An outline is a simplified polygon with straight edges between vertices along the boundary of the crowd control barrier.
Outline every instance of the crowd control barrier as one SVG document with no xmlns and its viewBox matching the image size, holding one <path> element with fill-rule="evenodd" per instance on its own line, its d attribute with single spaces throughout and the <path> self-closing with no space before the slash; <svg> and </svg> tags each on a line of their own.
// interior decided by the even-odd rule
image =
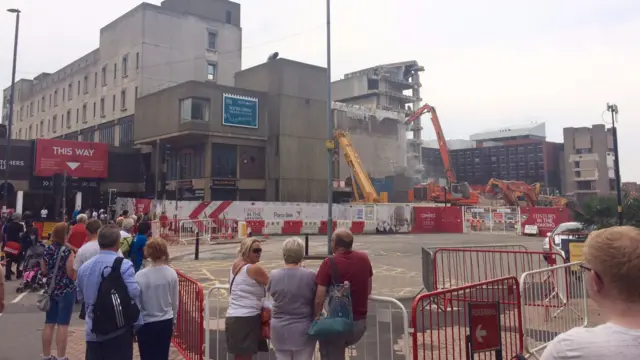
<svg viewBox="0 0 640 360">
<path fill-rule="evenodd" d="M 420 294 L 413 302 L 411 313 L 411 323 L 413 327 L 412 340 L 412 360 L 430 359 L 464 360 L 477 358 L 494 359 L 511 359 L 523 353 L 523 342 L 522 319 L 518 278 L 510 276 L 427 293 Z M 442 300 L 447 300 L 445 307 Z"/>
<path fill-rule="evenodd" d="M 158 237 L 163 239 L 170 245 L 179 244 L 179 222 L 182 220 L 172 219 L 168 219 L 163 221 L 157 220 L 151 221 L 151 232 L 154 237 Z"/>
<path fill-rule="evenodd" d="M 178 277 L 179 293 L 179 301 L 178 312 L 172 342 L 175 347 L 185 359 L 192 360 L 203 360 L 203 351 L 205 331 L 203 326 L 204 320 L 204 292 L 201 284 L 176 269 Z"/>
<path fill-rule="evenodd" d="M 214 221 L 210 219 L 197 219 L 193 220 L 181 220 L 179 223 L 179 239 L 180 243 L 184 243 L 186 245 L 190 243 L 195 243 L 196 238 L 198 237 L 202 240 L 209 241 L 211 238 L 211 232 L 214 227 Z"/>
<path fill-rule="evenodd" d="M 586 327 L 588 323 L 588 302 L 586 284 L 586 275 L 579 268 L 580 262 L 575 262 L 527 272 L 520 277 L 520 286 L 521 302 L 523 306 L 523 323 L 526 351 L 538 360 L 546 346 L 558 334 L 577 327 Z"/>
<path fill-rule="evenodd" d="M 398 300 L 386 297 L 370 296 L 369 303 L 367 325 L 367 331 L 360 341 L 346 350 L 350 356 L 369 360 L 399 360 L 410 359 L 410 344 L 409 315 L 405 307 Z M 204 353 L 204 359 L 227 360 L 233 358 L 226 352 L 226 340 L 224 330 L 226 311 L 228 304 L 228 285 L 216 285 L 208 291 L 205 298 L 204 325 L 205 332 Z M 269 352 L 257 354 L 253 359 L 264 360 L 275 360 L 275 352 L 269 343 Z M 320 360 L 318 348 L 317 346 L 313 359 Z"/>
<path fill-rule="evenodd" d="M 433 254 L 433 288 L 436 290 L 452 288 L 482 281 L 510 276 L 520 277 L 523 273 L 534 270 L 542 269 L 559 264 L 567 263 L 561 254 L 546 252 L 473 248 L 438 248 Z"/>
</svg>

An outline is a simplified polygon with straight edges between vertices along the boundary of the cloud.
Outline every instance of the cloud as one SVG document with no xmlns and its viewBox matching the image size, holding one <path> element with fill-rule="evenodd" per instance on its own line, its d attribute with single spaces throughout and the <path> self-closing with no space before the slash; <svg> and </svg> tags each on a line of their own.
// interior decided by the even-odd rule
<svg viewBox="0 0 640 360">
<path fill-rule="evenodd" d="M 620 110 L 620 156 L 623 179 L 640 181 L 640 168 L 632 165 L 633 156 L 640 152 L 640 143 L 634 138 L 640 131 L 640 103 L 636 100 L 640 90 L 640 49 L 637 44 L 640 31 L 640 0 L 524 0 L 518 1 L 496 0 L 419 1 L 411 0 L 333 0 L 332 5 L 332 74 L 335 80 L 348 72 L 383 63 L 415 59 L 426 67 L 422 76 L 424 100 L 437 106 L 445 133 L 449 138 L 466 138 L 470 133 L 507 124 L 516 124 L 533 120 L 546 121 L 548 137 L 553 141 L 562 141 L 562 127 L 602 123 L 602 113 L 608 101 L 618 103 Z M 19 75 L 32 77 L 43 71 L 53 71 L 97 47 L 100 28 L 138 4 L 138 0 L 113 0 L 97 6 L 95 2 L 76 0 L 5 0 L 9 6 L 20 6 L 24 11 L 20 50 Z M 259 64 L 272 52 L 279 51 L 282 57 L 326 66 L 325 0 L 240 0 L 242 7 L 243 41 L 243 68 Z M 11 49 L 13 26 L 8 13 L 0 15 L 0 49 Z M 11 54 L 5 51 L 0 54 L 0 82 L 9 84 Z M 423 138 L 434 139 L 433 130 L 425 128 Z"/>
</svg>

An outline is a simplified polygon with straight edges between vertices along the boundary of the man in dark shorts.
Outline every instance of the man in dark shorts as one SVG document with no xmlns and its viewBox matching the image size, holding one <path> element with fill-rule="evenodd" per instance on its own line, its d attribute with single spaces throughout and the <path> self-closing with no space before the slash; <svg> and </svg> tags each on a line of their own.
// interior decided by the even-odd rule
<svg viewBox="0 0 640 360">
<path fill-rule="evenodd" d="M 21 235 L 24 231 L 24 227 L 22 223 L 20 223 L 21 215 L 18 213 L 14 213 L 7 224 L 5 225 L 4 232 L 5 241 L 4 248 L 6 259 L 5 280 L 11 281 L 11 275 L 13 274 L 12 267 L 14 262 L 16 265 L 16 270 L 15 274 L 17 279 L 22 278 L 22 269 L 20 268 L 22 261 L 23 250 L 21 246 Z"/>
</svg>

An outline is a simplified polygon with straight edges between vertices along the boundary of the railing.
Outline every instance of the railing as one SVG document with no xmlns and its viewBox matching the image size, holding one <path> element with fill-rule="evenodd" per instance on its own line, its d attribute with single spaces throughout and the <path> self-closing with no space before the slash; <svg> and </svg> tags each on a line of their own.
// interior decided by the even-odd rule
<svg viewBox="0 0 640 360">
<path fill-rule="evenodd" d="M 523 349 L 522 319 L 518 279 L 512 276 L 421 294 L 414 300 L 411 313 L 411 323 L 413 327 L 412 340 L 412 359 L 434 359 L 463 360 L 476 358 L 474 354 L 482 352 L 483 359 L 510 359 L 522 353 Z"/>
<path fill-rule="evenodd" d="M 151 224 L 151 232 L 154 237 L 158 237 L 163 239 L 170 245 L 179 244 L 179 239 L 178 228 L 179 220 L 172 219 L 168 219 L 165 221 L 155 220 L 150 222 Z"/>
<path fill-rule="evenodd" d="M 211 244 L 217 244 L 237 238 L 238 234 L 238 219 L 211 219 L 210 225 L 211 227 L 210 232 L 210 236 L 207 238 L 203 238 Z"/>
<path fill-rule="evenodd" d="M 179 302 L 176 326 L 173 333 L 172 343 L 181 354 L 188 360 L 202 360 L 205 332 L 203 327 L 205 310 L 204 305 L 204 292 L 201 284 L 176 269 L 178 275 L 179 295 Z"/>
<path fill-rule="evenodd" d="M 346 352 L 352 354 L 356 353 L 365 359 L 382 360 L 401 360 L 410 358 L 410 344 L 409 317 L 406 309 L 398 300 L 386 297 L 370 296 L 367 326 L 367 331 L 360 341 L 355 345 L 347 348 Z M 208 359 L 222 360 L 231 358 L 226 352 L 226 340 L 224 330 L 226 308 L 228 304 L 228 285 L 217 285 L 210 289 L 205 296 L 204 326 L 205 330 L 204 357 Z M 276 359 L 272 347 L 269 343 L 270 352 L 266 353 L 258 353 L 255 358 L 260 359 Z M 314 358 L 316 360 L 320 359 L 318 348 L 317 346 Z"/>
<path fill-rule="evenodd" d="M 195 243 L 196 238 L 199 237 L 200 241 L 208 241 L 211 237 L 211 232 L 214 226 L 214 221 L 210 219 L 195 219 L 191 220 L 181 220 L 179 223 L 179 239 L 180 243 L 184 243 L 186 245 L 190 243 Z"/>
<path fill-rule="evenodd" d="M 575 262 L 532 271 L 522 274 L 520 281 L 521 302 L 523 307 L 523 324 L 525 339 L 525 346 L 528 353 L 538 359 L 546 346 L 552 340 L 560 333 L 565 332 L 576 327 L 586 327 L 588 323 L 588 302 L 586 284 L 586 275 L 578 268 L 581 263 Z"/>
<path fill-rule="evenodd" d="M 471 248 L 439 248 L 433 254 L 433 286 L 435 290 L 445 289 L 508 276 L 520 276 L 526 272 L 546 268 L 553 265 L 567 263 L 561 254 L 546 252 L 511 250 L 477 249 Z"/>
</svg>

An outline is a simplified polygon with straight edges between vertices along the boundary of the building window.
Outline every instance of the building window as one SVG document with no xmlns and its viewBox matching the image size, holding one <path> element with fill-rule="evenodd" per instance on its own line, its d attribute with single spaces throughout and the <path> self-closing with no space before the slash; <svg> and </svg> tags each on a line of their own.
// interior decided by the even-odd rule
<svg viewBox="0 0 640 360">
<path fill-rule="evenodd" d="M 71 110 L 67 110 L 66 128 L 67 127 L 69 130 L 71 127 Z"/>
<path fill-rule="evenodd" d="M 131 118 L 124 120 L 119 122 L 118 127 L 119 125 L 119 140 L 118 147 L 133 147 L 133 122 Z"/>
<path fill-rule="evenodd" d="M 51 121 L 49 118 L 47 121 L 47 135 L 51 130 Z M 56 118 L 56 115 L 53 116 L 54 122 Z M 54 125 L 54 133 L 55 131 L 55 123 Z"/>
<path fill-rule="evenodd" d="M 112 96 L 112 112 L 115 112 L 116 108 L 116 96 L 114 93 Z"/>
<path fill-rule="evenodd" d="M 106 143 L 111 145 L 115 145 L 115 125 L 114 127 L 113 125 L 108 127 L 100 129 L 99 132 L 99 141 L 103 143 Z"/>
<path fill-rule="evenodd" d="M 87 122 L 87 104 L 85 103 L 82 108 L 82 122 L 85 123 Z"/>
<path fill-rule="evenodd" d="M 60 122 L 61 126 L 60 128 L 62 132 L 64 124 L 65 121 L 64 116 L 66 115 L 62 114 L 61 116 L 61 120 Z"/>
<path fill-rule="evenodd" d="M 66 90 L 63 86 L 62 91 L 63 89 L 62 94 L 62 100 L 64 103 L 66 96 Z"/>
<path fill-rule="evenodd" d="M 138 51 L 136 54 L 136 70 L 138 70 L 140 65 L 140 54 Z"/>
<path fill-rule="evenodd" d="M 51 108 L 53 103 L 52 98 L 52 94 L 49 94 L 49 109 Z"/>
<path fill-rule="evenodd" d="M 54 92 L 53 99 L 54 103 L 54 107 L 58 106 L 58 89 L 55 89 Z"/>
<path fill-rule="evenodd" d="M 96 114 L 96 103 L 94 100 L 93 105 L 93 117 L 95 120 Z"/>
<path fill-rule="evenodd" d="M 210 100 L 201 98 L 190 98 L 181 100 L 181 122 L 192 121 L 208 121 L 209 117 L 209 106 Z"/>
<path fill-rule="evenodd" d="M 40 111 L 42 112 L 45 112 L 45 96 L 42 96 L 41 101 L 41 107 Z"/>
<path fill-rule="evenodd" d="M 128 54 L 125 54 L 122 58 L 122 78 L 127 77 L 128 61 Z"/>
<path fill-rule="evenodd" d="M 230 10 L 227 10 L 226 13 L 226 23 L 231 24 L 231 22 L 232 14 Z"/>
<path fill-rule="evenodd" d="M 96 71 L 94 74 L 94 88 L 97 88 L 98 82 L 98 74 Z"/>
<path fill-rule="evenodd" d="M 80 94 L 80 90 L 81 82 L 79 79 L 77 82 L 77 93 L 78 97 Z"/>
<path fill-rule="evenodd" d="M 68 96 L 68 101 L 71 101 L 72 99 L 72 85 L 74 84 L 70 83 L 68 85 L 68 92 L 67 90 Z"/>
<path fill-rule="evenodd" d="M 208 49 L 215 50 L 216 48 L 217 33 L 214 31 L 208 31 L 208 44 L 207 42 Z"/>
<path fill-rule="evenodd" d="M 234 179 L 238 177 L 238 170 L 237 161 L 238 150 L 236 145 L 220 144 L 214 143 L 212 147 L 212 178 L 232 178 Z"/>
<path fill-rule="evenodd" d="M 137 99 L 138 97 L 138 88 L 136 85 L 135 89 L 134 98 Z"/>
<path fill-rule="evenodd" d="M 113 66 L 113 78 L 115 81 L 117 74 L 117 63 L 114 63 Z"/>
<path fill-rule="evenodd" d="M 40 135 L 41 137 L 44 136 L 44 120 L 41 120 L 40 123 Z"/>
<path fill-rule="evenodd" d="M 126 89 L 122 89 L 121 92 L 121 110 L 126 110 Z"/>
<path fill-rule="evenodd" d="M 102 86 L 106 86 L 107 84 L 106 76 L 107 74 L 107 65 L 104 65 L 101 70 L 101 84 Z"/>
<path fill-rule="evenodd" d="M 80 109 L 78 109 L 80 108 L 76 109 L 76 124 L 78 124 L 80 120 Z"/>
<path fill-rule="evenodd" d="M 101 97 L 100 102 L 100 116 L 103 117 L 105 116 L 105 98 L 103 97 Z"/>
<path fill-rule="evenodd" d="M 89 76 L 85 75 L 83 81 L 83 90 L 84 94 L 87 94 L 88 92 L 88 77 Z"/>
<path fill-rule="evenodd" d="M 217 70 L 217 64 L 215 63 L 208 63 L 207 66 L 207 79 L 211 81 L 215 81 L 216 80 Z"/>
</svg>

